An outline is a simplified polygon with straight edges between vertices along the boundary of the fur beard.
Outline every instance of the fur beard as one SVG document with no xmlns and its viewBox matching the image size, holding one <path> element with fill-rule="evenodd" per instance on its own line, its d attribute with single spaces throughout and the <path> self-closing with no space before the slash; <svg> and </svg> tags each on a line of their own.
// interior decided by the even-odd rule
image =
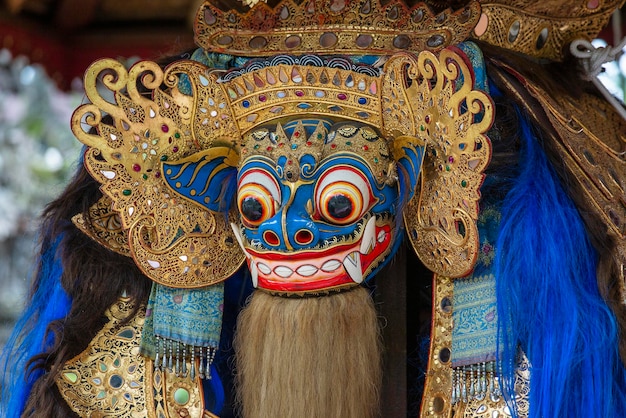
<svg viewBox="0 0 626 418">
<path fill-rule="evenodd" d="M 317 417 L 368 418 L 379 416 L 379 393 L 382 376 L 381 361 L 382 347 L 376 311 L 368 291 L 360 286 L 352 290 L 326 296 L 297 299 L 273 296 L 259 291 L 254 293 L 248 305 L 240 314 L 235 338 L 237 396 L 243 418 L 290 418 Z"/>
</svg>

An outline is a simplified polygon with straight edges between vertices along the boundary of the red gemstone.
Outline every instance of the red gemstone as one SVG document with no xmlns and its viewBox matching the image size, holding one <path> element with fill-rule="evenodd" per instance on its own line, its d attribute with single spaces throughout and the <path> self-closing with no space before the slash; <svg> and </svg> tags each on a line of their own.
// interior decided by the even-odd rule
<svg viewBox="0 0 626 418">
<path fill-rule="evenodd" d="M 336 148 L 336 144 L 331 144 L 331 149 L 335 149 Z"/>
<path fill-rule="evenodd" d="M 294 137 L 298 138 L 300 136 L 300 132 L 296 131 L 294 134 Z"/>
<path fill-rule="evenodd" d="M 368 151 L 369 149 L 370 148 L 366 145 L 364 145 L 363 148 L 363 150 Z"/>
<path fill-rule="evenodd" d="M 267 99 L 268 98 L 264 95 L 260 95 L 259 97 L 259 101 L 261 102 L 265 102 Z"/>
<path fill-rule="evenodd" d="M 347 95 L 343 93 L 339 93 L 337 96 L 338 99 L 341 100 L 345 100 L 347 99 Z"/>
<path fill-rule="evenodd" d="M 175 147 L 174 146 L 172 150 L 174 153 L 178 152 L 179 148 L 176 146 Z"/>
<path fill-rule="evenodd" d="M 156 172 L 155 175 L 156 178 L 160 178 L 161 176 L 160 172 Z"/>
<path fill-rule="evenodd" d="M 137 172 L 141 171 L 141 166 L 138 164 L 134 164 L 133 167 L 132 167 L 135 172 Z"/>
<path fill-rule="evenodd" d="M 169 131 L 169 127 L 165 124 L 163 124 L 161 128 L 162 130 L 162 132 L 167 133 Z"/>
<path fill-rule="evenodd" d="M 307 141 L 306 144 L 307 146 L 311 146 L 312 144 L 312 142 L 311 141 Z"/>
<path fill-rule="evenodd" d="M 272 151 L 273 149 L 273 147 L 269 146 L 267 147 L 267 151 Z"/>
<path fill-rule="evenodd" d="M 304 92 L 300 90 L 296 90 L 298 91 L 295 91 L 296 96 L 300 97 L 304 96 Z"/>
<path fill-rule="evenodd" d="M 425 121 L 426 123 L 430 123 L 431 120 L 430 115 L 426 115 L 425 117 Z"/>
</svg>

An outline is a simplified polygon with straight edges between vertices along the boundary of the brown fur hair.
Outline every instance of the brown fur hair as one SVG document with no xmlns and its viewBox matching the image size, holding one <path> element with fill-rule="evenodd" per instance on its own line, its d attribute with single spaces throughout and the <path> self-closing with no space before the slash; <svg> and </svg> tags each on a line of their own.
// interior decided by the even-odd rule
<svg viewBox="0 0 626 418">
<path fill-rule="evenodd" d="M 243 418 L 279 417 L 283 418 L 320 417 L 369 418 L 378 416 L 379 390 L 382 376 L 381 367 L 381 341 L 376 311 L 371 297 L 365 288 L 359 287 L 352 290 L 327 296 L 298 299 L 278 297 L 259 291 L 253 294 L 248 305 L 240 314 L 235 338 L 236 376 L 239 403 Z"/>
</svg>

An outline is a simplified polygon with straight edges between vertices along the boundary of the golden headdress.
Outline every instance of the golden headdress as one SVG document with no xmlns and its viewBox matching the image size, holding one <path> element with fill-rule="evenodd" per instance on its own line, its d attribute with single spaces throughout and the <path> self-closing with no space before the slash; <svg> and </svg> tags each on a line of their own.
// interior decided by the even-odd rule
<svg viewBox="0 0 626 418">
<path fill-rule="evenodd" d="M 142 62 L 127 70 L 113 60 L 98 61 L 86 72 L 85 85 L 90 104 L 79 107 L 71 124 L 77 137 L 86 145 L 85 165 L 102 186 L 104 197 L 90 210 L 90 220 L 78 215 L 75 224 L 110 249 L 133 257 L 146 274 L 159 283 L 175 287 L 200 287 L 224 280 L 244 261 L 224 217 L 216 212 L 220 203 L 203 194 L 209 186 L 194 190 L 193 177 L 186 183 L 164 181 L 163 174 L 191 166 L 206 171 L 209 159 L 223 158 L 210 179 L 236 168 L 242 135 L 265 121 L 303 113 L 363 121 L 377 128 L 392 141 L 404 135 L 427 143 L 423 191 L 410 205 L 414 214 L 405 220 L 417 252 L 430 269 L 455 278 L 470 272 L 477 256 L 477 204 L 483 171 L 490 158 L 489 142 L 484 136 L 494 116 L 489 98 L 474 87 L 474 75 L 465 55 L 450 46 L 472 38 L 540 58 L 561 58 L 566 44 L 577 37 L 591 38 L 600 30 L 621 0 L 555 1 L 431 2 L 408 5 L 402 1 L 356 0 L 284 0 L 268 4 L 218 6 L 217 1 L 206 1 L 198 11 L 195 26 L 196 43 L 208 53 L 262 58 L 257 64 L 225 75 L 194 61 L 177 61 L 163 71 L 156 63 Z M 331 60 L 338 54 L 352 56 L 392 56 L 377 73 Z M 98 89 L 99 80 L 114 96 L 106 100 Z M 455 198 L 443 200 L 437 191 L 443 187 Z M 477 105 L 461 112 L 458 104 L 468 102 Z M 475 113 L 484 113 L 480 122 L 474 122 Z M 178 192 L 189 187 L 187 198 Z M 485 145 L 466 147 L 470 142 Z"/>
</svg>

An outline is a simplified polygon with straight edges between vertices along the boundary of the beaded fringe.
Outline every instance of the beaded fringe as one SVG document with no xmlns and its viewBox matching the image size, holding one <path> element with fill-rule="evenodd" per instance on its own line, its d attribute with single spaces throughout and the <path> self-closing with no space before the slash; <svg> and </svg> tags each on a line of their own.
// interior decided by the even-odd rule
<svg viewBox="0 0 626 418">
<path fill-rule="evenodd" d="M 499 383 L 499 379 L 495 362 L 482 362 L 482 363 L 454 368 L 452 372 L 452 392 L 451 401 L 453 405 L 461 402 L 466 403 L 470 400 L 482 401 L 488 395 L 493 402 L 498 402 L 502 395 Z"/>
<path fill-rule="evenodd" d="M 197 374 L 201 379 L 211 379 L 210 367 L 214 359 L 218 347 L 199 347 L 181 343 L 177 341 L 156 336 L 155 360 L 154 364 L 156 369 L 165 371 L 174 372 L 180 377 L 185 377 L 189 374 L 191 379 L 194 380 Z M 199 358 L 199 364 L 196 372 L 196 358 Z M 187 370 L 187 361 L 190 361 L 190 370 Z"/>
</svg>

